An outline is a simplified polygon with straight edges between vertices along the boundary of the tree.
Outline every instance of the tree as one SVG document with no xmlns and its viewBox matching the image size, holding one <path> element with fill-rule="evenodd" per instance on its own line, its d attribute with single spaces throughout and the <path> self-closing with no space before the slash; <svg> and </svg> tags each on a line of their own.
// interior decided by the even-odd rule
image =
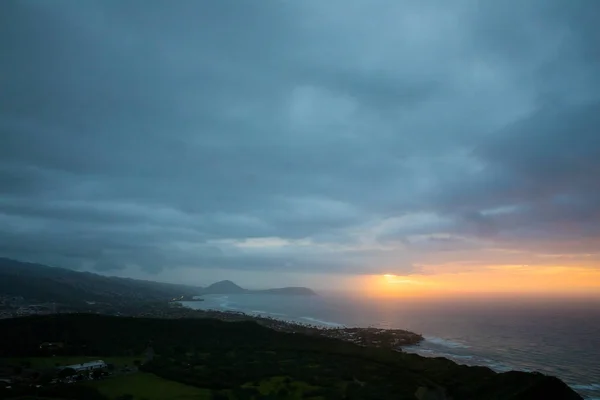
<svg viewBox="0 0 600 400">
<path fill-rule="evenodd" d="M 96 380 L 101 378 L 103 374 L 103 372 L 99 369 L 94 369 L 92 373 L 92 379 Z"/>
<path fill-rule="evenodd" d="M 77 372 L 72 368 L 64 368 L 58 373 L 58 377 L 61 379 L 65 379 L 66 378 L 77 374 Z"/>
<path fill-rule="evenodd" d="M 49 369 L 51 370 L 44 370 L 40 375 L 37 381 L 41 384 L 49 383 L 53 379 L 57 377 L 57 370 L 53 370 Z"/>
<path fill-rule="evenodd" d="M 185 355 L 186 351 L 187 351 L 185 347 L 181 345 L 177 345 L 173 347 L 173 353 L 176 355 Z"/>
</svg>

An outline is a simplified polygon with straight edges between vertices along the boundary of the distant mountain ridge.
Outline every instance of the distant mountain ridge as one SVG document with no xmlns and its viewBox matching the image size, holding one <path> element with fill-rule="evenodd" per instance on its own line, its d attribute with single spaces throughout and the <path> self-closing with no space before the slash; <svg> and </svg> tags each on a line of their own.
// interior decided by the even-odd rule
<svg viewBox="0 0 600 400">
<path fill-rule="evenodd" d="M 212 284 L 203 289 L 200 294 L 262 294 L 269 295 L 267 294 L 289 295 L 312 296 L 317 294 L 313 290 L 305 287 L 288 287 L 258 290 L 245 289 L 229 280 L 224 280 Z"/>
<path fill-rule="evenodd" d="M 127 278 L 109 277 L 89 272 L 83 272 L 57 267 L 52 267 L 40 264 L 25 262 L 0 257 L 0 294 L 8 294 L 42 302 L 53 302 L 75 304 L 82 304 L 89 301 L 114 303 L 122 300 L 126 301 L 143 300 L 163 300 L 184 295 L 196 295 L 201 288 L 195 286 L 165 283 Z"/>
<path fill-rule="evenodd" d="M 89 272 L 85 272 L 4 258 L 0 257 L 0 295 L 22 296 L 27 299 L 42 302 L 53 302 L 74 305 L 83 305 L 90 301 L 114 304 L 119 302 L 155 300 L 160 301 L 184 296 L 191 297 L 201 294 L 235 294 L 244 293 L 298 295 L 315 295 L 313 291 L 307 288 L 285 288 L 261 290 L 247 290 L 228 280 L 217 282 L 205 288 L 181 284 L 174 284 L 128 278 L 112 277 Z"/>
</svg>

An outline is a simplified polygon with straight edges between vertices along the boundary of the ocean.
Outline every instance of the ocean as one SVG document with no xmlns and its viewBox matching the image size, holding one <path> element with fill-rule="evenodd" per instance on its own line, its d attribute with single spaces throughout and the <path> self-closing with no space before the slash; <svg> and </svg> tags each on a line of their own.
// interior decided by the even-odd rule
<svg viewBox="0 0 600 400">
<path fill-rule="evenodd" d="M 600 400 L 600 308 L 597 304 L 578 302 L 509 302 L 505 301 L 451 302 L 424 302 L 404 300 L 375 300 L 335 296 L 292 296 L 243 294 L 239 295 L 207 295 L 204 302 L 183 302 L 185 306 L 194 308 L 236 311 L 322 326 L 351 326 L 407 329 L 424 335 L 425 341 L 420 344 L 404 349 L 424 356 L 442 356 L 462 364 L 487 366 L 499 372 L 511 370 L 536 371 L 559 377 L 587 399 Z"/>
</svg>

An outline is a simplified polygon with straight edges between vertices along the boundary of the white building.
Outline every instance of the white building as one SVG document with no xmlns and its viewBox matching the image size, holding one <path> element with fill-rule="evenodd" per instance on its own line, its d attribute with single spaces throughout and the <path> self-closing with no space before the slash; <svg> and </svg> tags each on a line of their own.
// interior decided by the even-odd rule
<svg viewBox="0 0 600 400">
<path fill-rule="evenodd" d="M 71 368 L 78 372 L 85 371 L 91 371 L 97 369 L 106 368 L 107 364 L 102 360 L 94 360 L 96 361 L 92 361 L 84 363 L 65 366 L 60 368 L 62 369 Z"/>
</svg>

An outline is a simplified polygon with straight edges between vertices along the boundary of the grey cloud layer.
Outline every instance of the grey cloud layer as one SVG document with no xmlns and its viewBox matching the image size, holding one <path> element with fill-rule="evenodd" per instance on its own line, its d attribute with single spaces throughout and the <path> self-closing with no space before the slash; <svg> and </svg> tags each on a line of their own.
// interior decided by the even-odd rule
<svg viewBox="0 0 600 400">
<path fill-rule="evenodd" d="M 89 264 L 104 272 L 137 265 L 149 271 L 178 266 L 362 273 L 389 271 L 409 272 L 424 262 L 495 262 L 485 255 L 495 249 L 520 251 L 514 262 L 529 262 L 537 253 L 584 254 L 597 256 L 600 215 L 600 140 L 599 55 L 595 41 L 600 34 L 593 17 L 600 9 L 595 2 L 532 1 L 518 2 L 307 1 L 213 2 L 179 1 L 168 6 L 159 1 L 3 1 L 0 14 L 0 253 L 78 268 Z M 247 238 L 274 238 L 257 243 L 247 246 Z"/>
</svg>

